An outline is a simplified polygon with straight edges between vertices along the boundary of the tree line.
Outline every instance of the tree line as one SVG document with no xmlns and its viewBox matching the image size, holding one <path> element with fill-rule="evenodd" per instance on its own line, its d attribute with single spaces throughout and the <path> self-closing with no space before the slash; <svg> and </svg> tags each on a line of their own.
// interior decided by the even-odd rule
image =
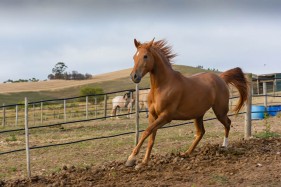
<svg viewBox="0 0 281 187">
<path fill-rule="evenodd" d="M 78 71 L 66 72 L 67 67 L 64 62 L 58 62 L 52 70 L 52 74 L 50 74 L 48 75 L 48 79 L 52 80 L 56 79 L 71 80 L 82 80 L 91 79 L 92 77 L 92 75 L 87 73 L 85 74 L 79 73 Z"/>
<path fill-rule="evenodd" d="M 48 75 L 48 77 L 47 78 L 51 80 L 57 79 L 68 80 L 82 80 L 91 79 L 92 77 L 92 75 L 88 73 L 84 74 L 77 72 L 79 71 L 66 72 L 67 67 L 65 63 L 63 62 L 58 62 L 52 69 L 52 73 Z M 39 80 L 40 79 L 32 78 L 30 79 L 20 79 L 16 80 L 8 79 L 9 80 L 2 82 L 5 83 L 11 83 L 28 82 L 38 82 Z"/>
<path fill-rule="evenodd" d="M 5 83 L 11 83 L 26 82 L 38 82 L 39 80 L 40 79 L 32 78 L 30 79 L 21 79 L 15 80 L 7 79 L 9 80 L 2 82 Z"/>
<path fill-rule="evenodd" d="M 199 66 L 196 66 L 196 68 L 203 69 L 205 70 L 218 72 L 220 70 L 213 68 L 205 68 L 201 65 L 197 65 Z"/>
</svg>

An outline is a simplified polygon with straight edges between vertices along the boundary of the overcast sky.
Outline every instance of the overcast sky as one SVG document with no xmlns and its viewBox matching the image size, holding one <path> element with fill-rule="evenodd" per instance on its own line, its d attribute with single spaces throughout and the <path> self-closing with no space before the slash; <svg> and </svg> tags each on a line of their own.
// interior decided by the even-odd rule
<svg viewBox="0 0 281 187">
<path fill-rule="evenodd" d="M 222 71 L 239 66 L 246 72 L 259 74 L 281 72 L 281 1 L 275 0 L 237 0 L 233 1 L 203 0 L 150 0 L 74 0 L 0 0 L 0 62 L 1 68 L 0 81 L 35 78 L 45 80 L 56 63 L 62 61 L 68 66 L 67 71 L 75 70 L 81 73 L 89 73 L 94 75 L 132 67 L 135 48 L 132 39 L 136 38 L 142 42 L 151 40 L 154 36 L 157 40 L 166 39 L 173 47 L 173 51 L 179 55 L 174 59 L 175 64 L 194 66 L 202 65 L 206 68 L 214 68 Z"/>
</svg>

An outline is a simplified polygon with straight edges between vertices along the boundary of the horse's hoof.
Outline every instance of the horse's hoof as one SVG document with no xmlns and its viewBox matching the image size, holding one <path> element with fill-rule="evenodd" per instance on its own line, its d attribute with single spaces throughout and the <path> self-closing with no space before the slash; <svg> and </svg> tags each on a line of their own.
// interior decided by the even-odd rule
<svg viewBox="0 0 281 187">
<path fill-rule="evenodd" d="M 181 152 L 179 153 L 179 157 L 184 158 L 185 158 L 189 157 L 189 153 L 185 153 Z"/>
<path fill-rule="evenodd" d="M 142 163 L 139 164 L 135 166 L 135 170 L 138 170 L 146 166 L 146 164 Z"/>
<path fill-rule="evenodd" d="M 229 150 L 228 149 L 228 147 L 226 146 L 220 146 L 219 149 L 223 151 Z"/>
<path fill-rule="evenodd" d="M 136 159 L 132 159 L 130 160 L 128 159 L 125 164 L 126 167 L 132 167 L 136 165 Z"/>
</svg>

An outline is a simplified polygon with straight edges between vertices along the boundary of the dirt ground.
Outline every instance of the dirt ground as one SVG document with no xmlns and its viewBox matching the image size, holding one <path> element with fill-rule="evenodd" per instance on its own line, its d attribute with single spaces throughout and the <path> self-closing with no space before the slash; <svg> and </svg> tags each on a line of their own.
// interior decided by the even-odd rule
<svg viewBox="0 0 281 187">
<path fill-rule="evenodd" d="M 96 166 L 89 166 L 83 169 L 72 166 L 64 166 L 60 172 L 53 173 L 47 176 L 33 176 L 31 180 L 23 179 L 4 181 L 0 181 L 0 186 L 281 186 L 281 138 L 273 138 L 263 139 L 253 138 L 249 140 L 238 140 L 232 143 L 228 149 L 225 149 L 216 144 L 209 143 L 197 149 L 192 155 L 187 158 L 182 158 L 172 153 L 165 155 L 153 155 L 149 165 L 136 171 L 133 167 L 129 168 L 124 166 L 125 160 L 121 162 L 112 162 L 104 165 Z"/>
</svg>

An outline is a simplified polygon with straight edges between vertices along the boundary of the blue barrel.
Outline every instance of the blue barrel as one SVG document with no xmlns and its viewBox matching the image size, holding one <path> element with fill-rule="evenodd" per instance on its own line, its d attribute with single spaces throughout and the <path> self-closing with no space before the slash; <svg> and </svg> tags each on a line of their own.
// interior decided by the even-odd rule
<svg viewBox="0 0 281 187">
<path fill-rule="evenodd" d="M 279 112 L 281 107 L 279 106 L 281 105 L 271 105 L 270 107 L 269 105 L 267 109 L 269 116 L 276 116 L 278 112 Z"/>
<path fill-rule="evenodd" d="M 277 105 L 278 107 L 278 112 L 281 112 L 281 105 Z"/>
<path fill-rule="evenodd" d="M 252 111 L 251 118 L 254 119 L 264 119 L 265 108 L 266 110 L 265 106 L 252 105 L 251 109 Z"/>
</svg>

